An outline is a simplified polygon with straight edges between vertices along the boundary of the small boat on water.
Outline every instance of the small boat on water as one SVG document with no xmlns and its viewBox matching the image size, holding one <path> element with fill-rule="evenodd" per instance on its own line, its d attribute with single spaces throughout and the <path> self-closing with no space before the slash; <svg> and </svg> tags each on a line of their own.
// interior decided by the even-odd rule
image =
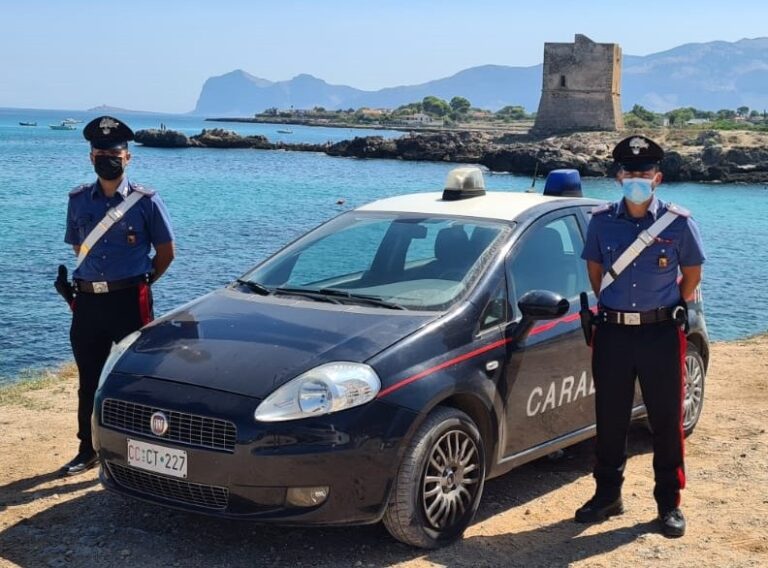
<svg viewBox="0 0 768 568">
<path fill-rule="evenodd" d="M 19 124 L 21 126 L 28 126 L 33 127 L 37 126 L 37 122 L 35 121 L 20 121 Z"/>
<path fill-rule="evenodd" d="M 77 128 L 75 124 L 66 121 L 62 121 L 57 124 L 49 124 L 49 128 L 56 130 L 74 130 Z"/>
<path fill-rule="evenodd" d="M 292 134 L 293 132 L 292 130 L 284 129 L 279 129 L 275 132 L 283 134 Z"/>
<path fill-rule="evenodd" d="M 72 118 L 67 118 L 63 120 L 62 123 L 73 124 L 81 123 L 84 121 Z"/>
</svg>

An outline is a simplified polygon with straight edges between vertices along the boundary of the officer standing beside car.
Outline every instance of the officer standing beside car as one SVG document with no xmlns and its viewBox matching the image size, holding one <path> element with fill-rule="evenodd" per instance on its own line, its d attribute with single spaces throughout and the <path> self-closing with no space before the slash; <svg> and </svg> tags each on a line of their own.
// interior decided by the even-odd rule
<svg viewBox="0 0 768 568">
<path fill-rule="evenodd" d="M 664 152 L 654 141 L 643 136 L 631 136 L 619 142 L 613 150 L 613 157 L 619 168 L 616 178 L 623 190 L 623 199 L 594 209 L 582 257 L 586 260 L 591 285 L 598 299 L 598 310 L 595 319 L 592 366 L 596 392 L 596 432 L 595 495 L 575 512 L 577 522 L 598 522 L 623 512 L 621 489 L 627 456 L 626 441 L 634 398 L 635 380 L 639 381 L 653 434 L 654 493 L 661 532 L 670 538 L 684 535 L 686 524 L 680 505 L 680 491 L 685 487 L 683 411 L 686 340 L 685 333 L 686 299 L 692 296 L 701 279 L 701 266 L 705 258 L 697 226 L 686 209 L 658 200 L 656 190 L 662 179 L 660 165 Z"/>
<path fill-rule="evenodd" d="M 78 259 L 71 286 L 66 279 L 66 268 L 60 267 L 56 288 L 68 301 L 73 312 L 70 339 L 79 374 L 78 405 L 78 454 L 62 468 L 62 473 L 68 475 L 78 474 L 94 466 L 97 460 L 92 444 L 90 419 L 99 376 L 113 344 L 153 319 L 151 286 L 168 268 L 174 257 L 173 233 L 167 211 L 160 197 L 152 190 L 129 181 L 124 172 L 131 159 L 127 143 L 135 137 L 127 125 L 114 117 L 101 116 L 88 123 L 82 133 L 91 146 L 90 158 L 98 179 L 93 183 L 79 186 L 70 192 L 64 241 L 72 246 Z M 156 254 L 150 257 L 152 247 Z"/>
</svg>

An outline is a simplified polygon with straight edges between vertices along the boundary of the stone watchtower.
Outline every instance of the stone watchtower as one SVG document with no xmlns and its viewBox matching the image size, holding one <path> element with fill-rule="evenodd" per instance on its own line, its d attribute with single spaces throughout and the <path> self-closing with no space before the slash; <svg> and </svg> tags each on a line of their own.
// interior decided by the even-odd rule
<svg viewBox="0 0 768 568">
<path fill-rule="evenodd" d="M 534 126 L 532 132 L 541 134 L 593 130 L 617 130 L 623 128 L 620 95 L 621 65 L 621 49 L 618 44 L 595 43 L 584 35 L 576 34 L 574 43 L 545 43 L 544 54 L 542 93 Z"/>
</svg>

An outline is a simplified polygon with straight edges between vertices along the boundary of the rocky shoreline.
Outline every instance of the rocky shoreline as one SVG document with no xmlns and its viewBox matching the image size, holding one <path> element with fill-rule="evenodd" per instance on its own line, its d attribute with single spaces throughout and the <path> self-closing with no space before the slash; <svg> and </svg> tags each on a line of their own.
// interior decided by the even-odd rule
<svg viewBox="0 0 768 568">
<path fill-rule="evenodd" d="M 242 136 L 229 129 L 204 129 L 199 135 L 189 136 L 178 131 L 150 129 L 136 132 L 136 142 L 150 147 L 173 148 L 248 148 L 252 149 L 321 152 L 331 156 L 482 164 L 491 171 L 530 175 L 537 173 L 543 175 L 557 168 L 575 168 L 585 177 L 603 177 L 612 174 L 613 161 L 610 153 L 613 145 L 629 133 L 605 132 L 574 133 L 569 135 L 543 138 L 517 134 L 500 135 L 474 131 L 452 131 L 408 135 L 393 140 L 378 136 L 356 137 L 351 140 L 322 144 L 271 142 L 264 136 Z M 768 183 L 768 135 L 762 133 L 722 131 L 661 131 L 648 133 L 667 150 L 662 169 L 666 180 L 723 183 Z"/>
</svg>

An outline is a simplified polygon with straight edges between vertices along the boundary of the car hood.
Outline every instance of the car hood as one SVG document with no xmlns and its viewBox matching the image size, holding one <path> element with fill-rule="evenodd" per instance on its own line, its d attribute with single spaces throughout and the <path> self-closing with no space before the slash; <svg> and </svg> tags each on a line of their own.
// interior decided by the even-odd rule
<svg viewBox="0 0 768 568">
<path fill-rule="evenodd" d="M 434 313 L 406 312 L 352 305 L 330 304 L 301 299 L 266 297 L 224 289 L 203 297 L 164 316 L 143 330 L 140 337 L 121 358 L 113 370 L 117 372 L 155 377 L 262 398 L 284 383 L 315 366 L 333 361 L 362 362 L 415 331 L 439 315 Z"/>
</svg>

